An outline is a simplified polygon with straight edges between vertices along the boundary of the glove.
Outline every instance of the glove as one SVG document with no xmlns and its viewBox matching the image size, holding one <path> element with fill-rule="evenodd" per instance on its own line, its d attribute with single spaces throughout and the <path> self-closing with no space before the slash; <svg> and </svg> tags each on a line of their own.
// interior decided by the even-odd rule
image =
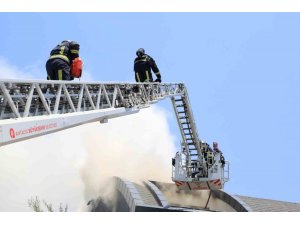
<svg viewBox="0 0 300 225">
<path fill-rule="evenodd" d="M 161 79 L 159 78 L 158 78 L 153 82 L 157 82 L 161 83 Z"/>
</svg>

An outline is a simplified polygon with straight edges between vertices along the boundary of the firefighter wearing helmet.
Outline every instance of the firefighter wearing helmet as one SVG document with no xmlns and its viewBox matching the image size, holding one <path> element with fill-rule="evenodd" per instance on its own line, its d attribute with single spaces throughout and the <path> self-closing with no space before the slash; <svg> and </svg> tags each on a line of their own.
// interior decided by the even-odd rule
<svg viewBox="0 0 300 225">
<path fill-rule="evenodd" d="M 47 76 L 47 80 L 72 80 L 75 78 L 81 78 L 82 68 L 83 64 L 81 59 L 79 57 L 79 53 L 80 45 L 76 41 L 64 40 L 59 44 L 55 47 L 54 47 L 50 53 L 50 56 L 46 63 Z"/>
<path fill-rule="evenodd" d="M 150 56 L 146 54 L 145 55 L 145 50 L 143 48 L 139 48 L 136 52 L 137 57 L 135 58 L 134 62 L 134 66 L 135 78 L 136 82 L 153 82 L 153 79 L 151 71 L 152 70 L 155 74 L 157 78 L 154 82 L 161 82 L 161 75 L 159 70 L 156 64 L 154 59 Z"/>
</svg>

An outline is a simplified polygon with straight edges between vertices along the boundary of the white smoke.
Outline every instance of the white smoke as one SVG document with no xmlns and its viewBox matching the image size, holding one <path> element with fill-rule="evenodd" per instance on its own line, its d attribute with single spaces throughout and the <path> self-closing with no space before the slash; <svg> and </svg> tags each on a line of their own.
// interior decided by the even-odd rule
<svg viewBox="0 0 300 225">
<path fill-rule="evenodd" d="M 175 152 L 175 148 L 173 139 L 168 128 L 165 112 L 157 106 L 149 109 L 143 110 L 138 114 L 126 117 L 113 119 L 110 123 L 104 125 L 98 129 L 97 133 L 91 133 L 87 139 L 87 152 L 88 152 L 86 164 L 83 168 L 82 175 L 86 185 L 86 198 L 96 197 L 106 178 L 113 176 L 118 176 L 136 182 L 144 180 L 158 180 L 167 182 L 171 182 L 171 159 Z M 98 128 L 94 127 L 95 131 Z"/>
<path fill-rule="evenodd" d="M 171 158 L 175 152 L 174 139 L 167 124 L 168 112 L 158 107 L 153 106 L 150 108 L 141 110 L 138 114 L 112 119 L 106 124 L 92 123 L 40 137 L 0 147 L 0 211 L 31 211 L 27 203 L 28 199 L 37 196 L 41 199 L 53 204 L 53 208 L 57 211 L 60 203 L 68 204 L 68 211 L 76 211 L 90 199 L 98 197 L 101 188 L 105 182 L 106 177 L 117 176 L 129 179 L 133 181 L 146 180 L 157 180 L 171 182 Z M 0 60 L 0 71 L 6 71 L 16 78 L 20 75 L 23 79 L 24 74 L 14 67 L 10 67 Z"/>
</svg>

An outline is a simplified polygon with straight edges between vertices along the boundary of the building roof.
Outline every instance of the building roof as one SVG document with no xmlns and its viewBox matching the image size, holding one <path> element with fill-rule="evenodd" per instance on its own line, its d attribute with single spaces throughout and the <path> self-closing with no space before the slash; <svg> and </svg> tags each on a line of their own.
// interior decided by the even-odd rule
<svg viewBox="0 0 300 225">
<path fill-rule="evenodd" d="M 238 195 L 234 195 L 222 190 L 203 190 L 195 191 L 178 190 L 175 184 L 153 181 L 147 181 L 136 183 L 115 176 L 112 180 L 115 186 L 115 197 L 112 199 L 107 199 L 107 196 L 99 196 L 98 199 L 89 201 L 89 205 L 91 206 L 91 211 L 115 211 L 150 212 L 168 212 L 185 211 L 212 212 L 300 212 L 300 203 L 295 203 L 252 197 Z"/>
<path fill-rule="evenodd" d="M 253 211 L 258 212 L 300 212 L 300 203 L 296 203 L 281 201 L 266 199 L 261 198 L 257 198 L 245 196 L 235 195 L 238 197 L 250 207 Z"/>
</svg>

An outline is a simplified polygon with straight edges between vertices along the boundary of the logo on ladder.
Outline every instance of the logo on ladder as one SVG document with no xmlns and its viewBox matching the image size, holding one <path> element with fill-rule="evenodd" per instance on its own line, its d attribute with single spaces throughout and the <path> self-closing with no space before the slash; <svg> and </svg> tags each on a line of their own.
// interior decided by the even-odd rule
<svg viewBox="0 0 300 225">
<path fill-rule="evenodd" d="M 15 138 L 15 132 L 13 128 L 10 128 L 9 133 L 11 138 Z"/>
</svg>

